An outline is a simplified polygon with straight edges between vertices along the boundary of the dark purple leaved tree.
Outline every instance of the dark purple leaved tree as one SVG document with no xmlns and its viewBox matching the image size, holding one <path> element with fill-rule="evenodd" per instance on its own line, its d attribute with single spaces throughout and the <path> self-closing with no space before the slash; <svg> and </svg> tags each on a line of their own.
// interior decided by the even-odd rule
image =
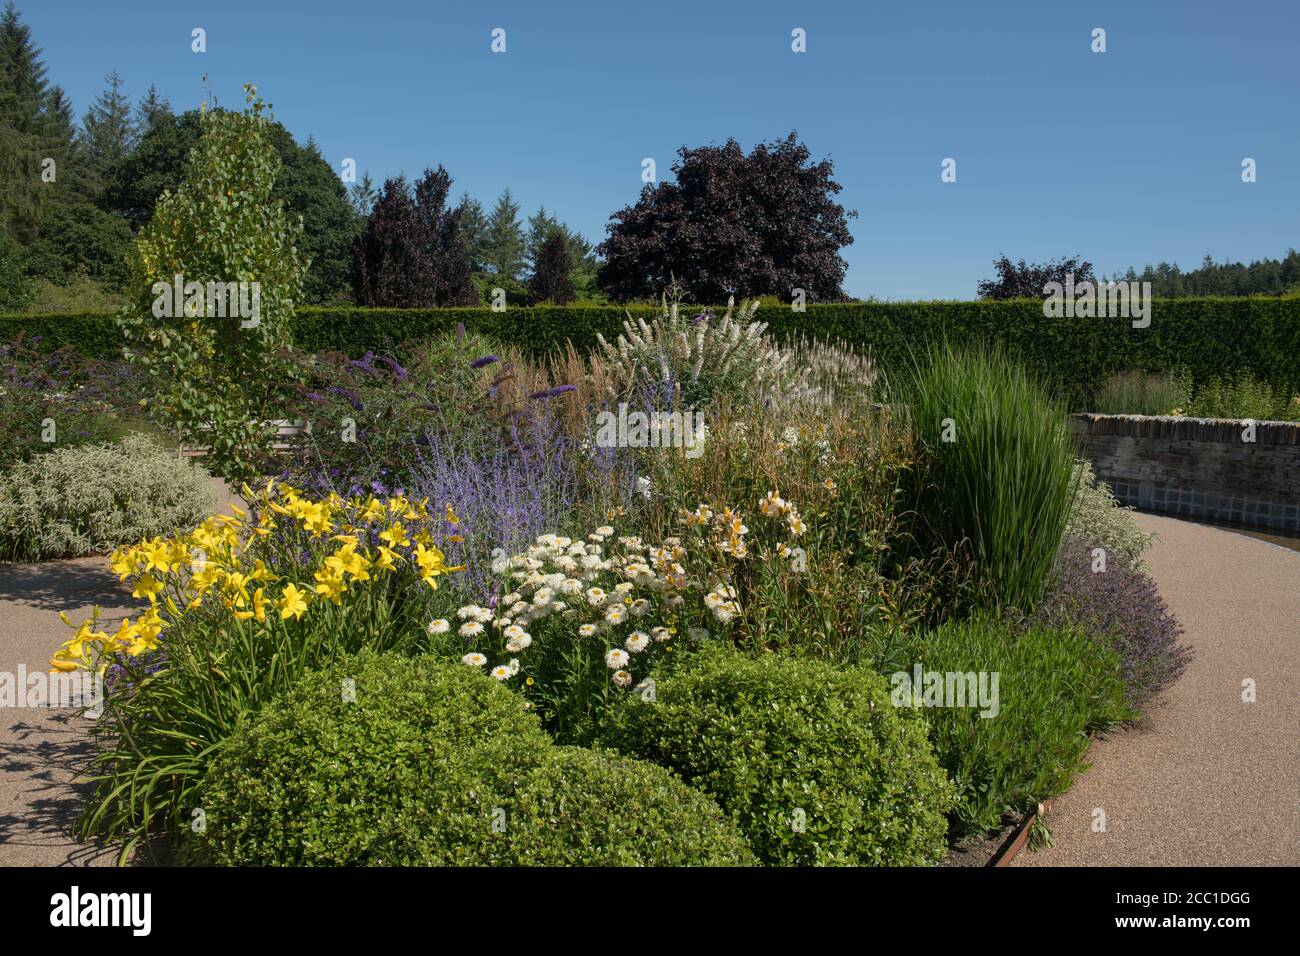
<svg viewBox="0 0 1300 956">
<path fill-rule="evenodd" d="M 792 131 L 786 139 L 758 145 L 747 156 L 733 138 L 720 147 L 681 148 L 673 169 L 677 181 L 645 186 L 637 203 L 614 213 L 598 251 L 606 260 L 597 277 L 602 289 L 620 301 L 653 295 L 677 280 L 697 302 L 722 303 L 729 297 L 773 295 L 789 301 L 795 288 L 805 290 L 806 301 L 832 301 L 844 298 L 841 285 L 847 267 L 838 250 L 853 242 L 845 219 L 854 216 L 833 199 L 842 187 L 832 179 L 832 161 L 811 162 L 809 150 Z"/>
<path fill-rule="evenodd" d="M 428 171 L 412 188 L 402 176 L 387 180 L 354 247 L 353 291 L 356 304 L 366 307 L 439 307 L 477 304 L 477 295 L 471 279 L 471 265 L 461 229 L 462 208 L 448 208 L 447 201 L 452 179 L 442 166 Z"/>
<path fill-rule="evenodd" d="M 1068 275 L 1072 274 L 1075 287 L 1085 281 L 1096 283 L 1092 264 L 1074 257 L 1041 263 L 1028 263 L 1023 259 L 1014 264 L 1004 255 L 994 261 L 997 278 L 981 280 L 976 288 L 980 299 L 1044 298 L 1044 286 L 1050 282 L 1058 282 L 1064 286 Z"/>
</svg>

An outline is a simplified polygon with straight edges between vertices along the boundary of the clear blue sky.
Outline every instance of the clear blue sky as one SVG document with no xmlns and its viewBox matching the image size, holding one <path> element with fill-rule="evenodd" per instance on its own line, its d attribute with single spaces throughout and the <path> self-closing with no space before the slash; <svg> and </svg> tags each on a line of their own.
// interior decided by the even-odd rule
<svg viewBox="0 0 1300 956">
<path fill-rule="evenodd" d="M 601 239 L 610 213 L 637 198 L 642 157 L 654 157 L 665 178 L 677 147 L 738 140 L 746 147 L 797 130 L 815 156 L 832 158 L 845 207 L 856 210 L 846 287 L 852 295 L 886 298 L 970 298 L 998 254 L 1034 260 L 1079 254 L 1104 272 L 1163 259 L 1194 267 L 1203 255 L 1249 262 L 1300 245 L 1300 4 L 1292 0 L 1107 0 L 1085 3 L 907 0 L 896 2 L 527 2 L 359 0 L 18 0 L 51 72 L 81 112 L 116 68 L 134 100 L 154 82 L 179 111 L 203 100 L 202 73 L 223 105 L 242 105 L 240 84 L 252 80 L 301 142 L 312 133 L 335 168 L 348 155 L 377 179 L 443 163 L 457 185 L 488 205 L 508 186 L 530 214 L 541 203 L 593 240 Z M 1258 160 L 1258 183 L 1240 182 L 1242 158 Z M 207 30 L 208 53 L 192 54 L 190 30 Z M 488 50 L 493 27 L 507 30 L 507 53 Z M 958 181 L 940 183 L 942 158 L 956 158 Z M 790 52 L 793 28 L 807 30 L 808 53 Z M 1090 52 L 1092 28 L 1107 30 L 1107 53 Z"/>
</svg>

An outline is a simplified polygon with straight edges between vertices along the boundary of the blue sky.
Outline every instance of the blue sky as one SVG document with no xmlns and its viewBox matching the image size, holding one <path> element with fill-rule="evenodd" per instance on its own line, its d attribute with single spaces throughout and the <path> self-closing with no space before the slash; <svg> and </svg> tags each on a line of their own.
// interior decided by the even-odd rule
<svg viewBox="0 0 1300 956">
<path fill-rule="evenodd" d="M 642 157 L 654 157 L 663 179 L 678 147 L 737 140 L 747 147 L 797 131 L 816 157 L 832 158 L 856 242 L 844 250 L 850 294 L 888 299 L 970 298 L 998 255 L 1037 260 L 1079 254 L 1104 272 L 1164 259 L 1191 268 L 1206 254 L 1238 261 L 1279 255 L 1300 241 L 1300 71 L 1295 50 L 1300 5 L 1291 0 L 1250 3 L 1156 0 L 1078 3 L 909 0 L 902 3 L 643 2 L 439 2 L 435 0 L 205 0 L 18 0 L 55 82 L 64 86 L 80 113 L 116 68 L 134 100 L 153 83 L 181 110 L 204 99 L 203 73 L 222 104 L 240 106 L 242 82 L 253 81 L 300 141 L 312 133 L 333 165 L 350 156 L 377 179 L 443 163 L 463 190 L 489 204 L 509 186 L 528 214 L 542 204 L 595 241 L 603 237 L 609 214 L 638 196 Z M 190 52 L 193 27 L 206 29 L 208 53 Z M 490 53 L 490 31 L 506 29 L 507 53 Z M 1258 182 L 1241 183 L 1242 158 L 1257 160 Z M 940 182 L 940 162 L 957 159 L 957 183 Z M 807 30 L 807 53 L 791 52 L 791 30 Z M 1089 50 L 1094 27 L 1106 29 L 1107 52 Z"/>
</svg>

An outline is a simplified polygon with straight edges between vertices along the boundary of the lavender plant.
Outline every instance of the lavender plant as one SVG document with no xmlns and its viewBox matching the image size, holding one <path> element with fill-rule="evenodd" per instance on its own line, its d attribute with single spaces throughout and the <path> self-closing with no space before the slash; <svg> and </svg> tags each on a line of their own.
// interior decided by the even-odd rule
<svg viewBox="0 0 1300 956">
<path fill-rule="evenodd" d="M 1180 641 L 1183 630 L 1159 594 L 1153 578 L 1125 562 L 1109 561 L 1103 570 L 1094 570 L 1096 541 L 1073 535 L 1066 537 L 1058 557 L 1056 581 L 1025 624 L 1031 626 L 1082 625 L 1096 640 L 1118 653 L 1127 699 L 1131 706 L 1140 707 L 1152 701 L 1160 691 L 1178 679 L 1190 661 L 1191 650 Z"/>
</svg>

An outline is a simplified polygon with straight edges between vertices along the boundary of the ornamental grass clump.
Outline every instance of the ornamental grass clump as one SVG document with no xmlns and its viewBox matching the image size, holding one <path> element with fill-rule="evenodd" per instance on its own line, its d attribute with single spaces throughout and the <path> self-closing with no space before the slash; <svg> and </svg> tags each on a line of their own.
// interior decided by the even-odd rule
<svg viewBox="0 0 1300 956">
<path fill-rule="evenodd" d="M 146 435 L 130 435 L 118 443 L 90 444 L 67 447 L 15 464 L 0 476 L 0 559 L 31 561 L 102 554 L 124 544 L 194 526 L 214 509 L 216 498 L 211 475 L 190 461 L 182 460 Z"/>
<path fill-rule="evenodd" d="M 912 426 L 927 455 L 926 469 L 919 473 L 918 504 L 921 534 L 928 534 L 939 547 L 968 549 L 984 588 L 982 604 L 1031 610 L 1050 583 L 1053 567 L 1075 498 L 1074 444 L 1068 432 L 1065 411 L 1025 369 L 998 351 L 981 349 L 959 351 L 947 343 L 934 347 L 926 357 L 915 359 L 905 390 Z"/>
<path fill-rule="evenodd" d="M 97 616 L 81 625 L 50 662 L 56 670 L 104 672 L 113 678 L 92 733 L 100 746 L 89 771 L 95 788 L 78 823 L 83 835 L 101 834 L 124 841 L 123 858 L 142 841 L 159 834 L 174 834 L 196 806 L 189 797 L 209 761 L 227 738 L 273 696 L 293 686 L 306 671 L 363 648 L 415 651 L 422 643 L 429 596 L 446 576 L 462 570 L 446 562 L 442 542 L 454 537 L 455 513 L 403 498 L 310 499 L 289 488 L 270 484 L 259 493 L 243 489 L 254 511 L 212 517 L 189 533 L 149 539 L 113 553 L 111 568 L 147 606 L 140 615 L 126 618 L 112 635 L 98 627 Z"/>
</svg>

